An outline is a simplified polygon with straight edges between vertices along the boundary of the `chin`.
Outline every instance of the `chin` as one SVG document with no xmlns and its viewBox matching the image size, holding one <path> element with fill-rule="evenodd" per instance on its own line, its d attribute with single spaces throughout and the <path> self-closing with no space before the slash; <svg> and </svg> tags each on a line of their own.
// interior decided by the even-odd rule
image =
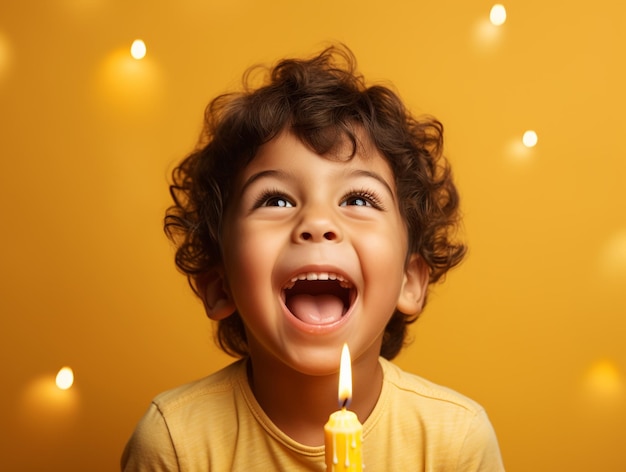
<svg viewBox="0 0 626 472">
<path fill-rule="evenodd" d="M 325 376 L 338 374 L 339 370 L 342 344 L 338 346 L 330 345 L 325 346 L 302 348 L 297 349 L 297 352 L 290 352 L 286 363 L 288 367 L 304 375 L 311 376 Z"/>
</svg>

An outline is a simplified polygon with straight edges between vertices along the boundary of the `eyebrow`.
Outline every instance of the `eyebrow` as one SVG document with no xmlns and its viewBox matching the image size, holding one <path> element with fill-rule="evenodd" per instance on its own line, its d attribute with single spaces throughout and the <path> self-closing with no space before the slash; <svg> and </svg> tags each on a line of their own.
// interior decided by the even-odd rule
<svg viewBox="0 0 626 472">
<path fill-rule="evenodd" d="M 293 177 L 290 173 L 279 170 L 271 169 L 267 170 L 261 171 L 250 176 L 242 186 L 241 191 L 242 195 L 248 187 L 258 180 L 267 177 L 276 178 L 282 180 L 288 180 Z M 395 194 L 391 187 L 383 177 L 376 172 L 360 169 L 350 171 L 347 175 L 347 177 L 365 177 L 374 179 L 383 185 L 389 193 L 393 200 L 395 201 Z"/>
<path fill-rule="evenodd" d="M 394 201 L 395 201 L 395 194 L 391 187 L 383 177 L 379 174 L 375 172 L 368 171 L 368 170 L 357 169 L 350 172 L 348 176 L 360 177 L 362 176 L 372 178 L 381 183 L 387 190 Z"/>
<path fill-rule="evenodd" d="M 247 188 L 256 181 L 262 178 L 267 177 L 272 177 L 283 180 L 287 180 L 291 178 L 291 174 L 280 170 L 275 170 L 271 169 L 259 172 L 252 175 L 246 180 L 242 186 L 240 193 L 244 193 Z"/>
</svg>

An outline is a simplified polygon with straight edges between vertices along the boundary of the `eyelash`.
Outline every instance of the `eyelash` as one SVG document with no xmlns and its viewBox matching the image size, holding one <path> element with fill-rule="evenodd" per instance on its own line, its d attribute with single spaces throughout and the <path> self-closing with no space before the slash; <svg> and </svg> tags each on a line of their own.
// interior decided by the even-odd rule
<svg viewBox="0 0 626 472">
<path fill-rule="evenodd" d="M 372 207 L 379 210 L 385 210 L 384 206 L 377 192 L 365 189 L 353 189 L 345 194 L 341 201 L 342 204 L 348 200 L 355 197 L 360 198 L 371 204 Z"/>
<path fill-rule="evenodd" d="M 379 210 L 383 210 L 385 209 L 380 198 L 376 192 L 365 189 L 354 189 L 347 192 L 342 198 L 340 202 L 341 207 L 350 199 L 355 198 L 359 198 L 364 200 L 374 208 Z M 287 194 L 277 189 L 268 189 L 263 191 L 255 201 L 253 207 L 254 209 L 266 206 L 269 201 L 273 199 L 283 199 L 293 205 L 295 205 Z"/>
<path fill-rule="evenodd" d="M 268 189 L 263 191 L 261 195 L 257 198 L 254 204 L 253 208 L 257 208 L 267 206 L 268 201 L 272 199 L 283 199 L 293 205 L 291 199 L 283 192 L 279 190 L 275 189 Z"/>
</svg>

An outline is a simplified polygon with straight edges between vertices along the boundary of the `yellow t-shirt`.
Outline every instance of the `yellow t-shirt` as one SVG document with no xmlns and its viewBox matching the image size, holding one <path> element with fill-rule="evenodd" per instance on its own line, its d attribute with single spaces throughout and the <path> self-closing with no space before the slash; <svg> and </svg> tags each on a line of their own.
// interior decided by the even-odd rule
<svg viewBox="0 0 626 472">
<path fill-rule="evenodd" d="M 248 384 L 245 361 L 238 361 L 205 378 L 158 395 L 130 438 L 122 457 L 122 471 L 225 471 L 325 471 L 324 447 L 305 446 L 291 439 L 274 425 L 257 403 Z M 405 372 L 381 357 L 384 376 L 381 394 L 375 408 L 363 426 L 363 464 L 368 472 L 391 471 L 484 471 L 495 472 L 504 470 L 495 433 L 483 408 L 471 400 L 451 390 Z"/>
</svg>

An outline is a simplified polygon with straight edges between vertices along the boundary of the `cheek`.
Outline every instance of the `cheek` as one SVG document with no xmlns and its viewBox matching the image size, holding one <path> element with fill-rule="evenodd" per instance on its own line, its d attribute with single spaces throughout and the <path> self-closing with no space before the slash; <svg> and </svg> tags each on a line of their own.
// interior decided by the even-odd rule
<svg viewBox="0 0 626 472">
<path fill-rule="evenodd" d="M 406 244 L 399 238 L 375 236 L 369 236 L 361 237 L 361 263 L 366 273 L 364 275 L 368 278 L 376 279 L 380 283 L 389 286 L 401 280 L 403 276 L 406 257 Z"/>
<path fill-rule="evenodd" d="M 231 289 L 235 289 L 245 296 L 260 285 L 271 281 L 271 274 L 276 258 L 277 245 L 275 238 L 265 237 L 263 233 L 251 231 L 239 231 L 236 237 L 231 236 L 231 244 L 225 244 L 224 259 L 228 278 L 231 283 Z"/>
<path fill-rule="evenodd" d="M 358 238 L 360 245 L 369 249 L 372 255 L 377 254 L 386 261 L 396 263 L 399 261 L 404 265 L 408 249 L 408 244 L 407 239 L 404 235 L 406 234 L 406 230 L 397 224 L 386 222 L 381 222 L 378 227 L 374 229 L 370 228 L 369 231 L 361 231 Z"/>
</svg>

